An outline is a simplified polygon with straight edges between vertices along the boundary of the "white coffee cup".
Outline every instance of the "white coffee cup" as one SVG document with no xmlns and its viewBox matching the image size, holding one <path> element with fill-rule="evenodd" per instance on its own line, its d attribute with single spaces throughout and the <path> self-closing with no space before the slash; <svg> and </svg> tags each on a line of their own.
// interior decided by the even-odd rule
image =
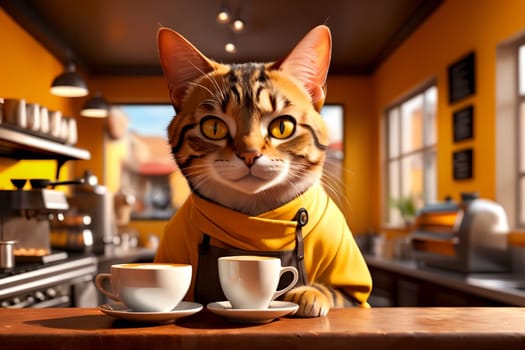
<svg viewBox="0 0 525 350">
<path fill-rule="evenodd" d="M 40 115 L 40 105 L 35 103 L 26 103 L 26 127 L 31 130 L 36 131 L 40 130 L 40 124 L 41 120 Z"/>
<path fill-rule="evenodd" d="M 41 132 L 46 134 L 49 133 L 50 124 L 49 117 L 49 113 L 47 107 L 41 106 L 40 113 L 40 130 Z"/>
<path fill-rule="evenodd" d="M 26 103 L 25 99 L 19 99 L 5 98 L 3 105 L 3 117 L 6 122 L 13 125 L 23 128 L 27 127 L 26 107 Z"/>
<path fill-rule="evenodd" d="M 253 256 L 227 256 L 218 259 L 218 271 L 221 288 L 234 309 L 267 309 L 271 301 L 285 293 L 295 286 L 298 280 L 298 270 L 292 266 L 281 267 L 281 259 L 275 257 Z M 291 283 L 282 289 L 277 290 L 280 278 L 285 272 L 289 272 L 293 274 L 293 279 Z"/>
<path fill-rule="evenodd" d="M 99 273 L 95 279 L 95 286 L 101 293 L 115 300 L 122 302 L 133 311 L 142 312 L 167 312 L 173 310 L 180 302 L 188 291 L 191 282 L 192 274 L 192 266 L 184 264 L 140 263 L 129 263 L 127 264 L 119 264 L 111 266 L 111 273 Z M 111 291 L 104 289 L 103 282 L 108 278 L 111 282 Z"/>
<path fill-rule="evenodd" d="M 73 145 L 77 143 L 78 139 L 78 135 L 76 119 L 74 118 L 68 118 L 69 127 L 68 128 L 67 142 L 68 144 Z"/>
<path fill-rule="evenodd" d="M 48 111 L 49 119 L 49 133 L 54 137 L 60 137 L 62 122 L 61 123 L 62 117 L 62 115 L 61 111 L 57 111 L 52 110 Z"/>
</svg>

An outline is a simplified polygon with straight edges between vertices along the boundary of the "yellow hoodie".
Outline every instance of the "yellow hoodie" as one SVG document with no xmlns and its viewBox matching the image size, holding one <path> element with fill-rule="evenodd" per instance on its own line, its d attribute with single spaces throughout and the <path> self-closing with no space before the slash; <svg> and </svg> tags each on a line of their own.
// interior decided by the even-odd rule
<svg viewBox="0 0 525 350">
<path fill-rule="evenodd" d="M 308 222 L 302 229 L 304 241 L 304 265 L 309 280 L 340 288 L 364 306 L 371 290 L 371 279 L 367 266 L 339 209 L 319 184 L 313 187 L 296 199 L 278 208 L 255 217 L 246 215 L 213 203 L 194 194 L 190 196 L 165 227 L 155 259 L 156 262 L 188 263 L 193 266 L 193 281 L 185 299 L 193 300 L 196 273 L 198 266 L 198 247 L 205 232 L 211 237 L 211 244 L 218 247 L 233 247 L 237 249 L 252 251 L 268 251 L 291 250 L 295 249 L 295 237 L 296 221 L 292 221 L 297 211 L 302 207 L 308 210 L 309 217 Z"/>
</svg>

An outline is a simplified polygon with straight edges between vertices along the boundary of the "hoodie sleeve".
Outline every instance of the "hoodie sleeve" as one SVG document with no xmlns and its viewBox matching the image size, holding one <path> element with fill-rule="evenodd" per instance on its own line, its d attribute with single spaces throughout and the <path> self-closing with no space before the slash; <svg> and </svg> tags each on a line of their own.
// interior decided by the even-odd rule
<svg viewBox="0 0 525 350">
<path fill-rule="evenodd" d="M 310 268 L 306 269 L 310 271 L 309 280 L 313 282 L 319 282 L 341 289 L 364 307 L 368 306 L 367 302 L 372 286 L 372 280 L 366 263 L 341 211 L 330 199 L 322 219 L 310 233 L 305 242 L 305 261 Z"/>
<path fill-rule="evenodd" d="M 328 268 L 329 273 L 328 277 L 330 285 L 340 288 L 347 294 L 364 306 L 368 305 L 366 302 L 371 292 L 372 286 L 372 279 L 365 261 L 348 227 L 345 224 L 345 232 L 341 237 L 339 248 L 335 253 L 334 258 Z"/>
</svg>

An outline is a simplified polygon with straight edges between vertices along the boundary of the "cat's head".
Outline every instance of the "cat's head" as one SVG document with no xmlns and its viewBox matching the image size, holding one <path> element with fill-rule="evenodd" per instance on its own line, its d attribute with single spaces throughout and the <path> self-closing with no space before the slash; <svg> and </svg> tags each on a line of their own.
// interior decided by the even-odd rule
<svg viewBox="0 0 525 350">
<path fill-rule="evenodd" d="M 274 209 L 295 198 L 321 180 L 328 135 L 324 122 L 319 113 L 325 98 L 325 83 L 331 57 L 331 35 L 327 26 L 318 26 L 309 32 L 286 57 L 276 62 L 268 63 L 221 64 L 206 57 L 181 35 L 169 28 L 161 28 L 158 33 L 158 44 L 160 61 L 167 80 L 172 103 L 177 113 L 168 127 L 168 135 L 174 157 L 194 192 L 216 203 L 253 216 Z"/>
</svg>

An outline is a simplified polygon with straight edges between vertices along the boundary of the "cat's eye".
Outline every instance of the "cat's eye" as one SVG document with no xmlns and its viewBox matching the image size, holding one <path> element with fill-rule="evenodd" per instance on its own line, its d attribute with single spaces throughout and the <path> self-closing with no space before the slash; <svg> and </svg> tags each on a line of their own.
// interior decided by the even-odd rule
<svg viewBox="0 0 525 350">
<path fill-rule="evenodd" d="M 214 140 L 218 140 L 222 139 L 226 137 L 228 133 L 228 128 L 224 121 L 218 118 L 211 116 L 207 116 L 201 120 L 200 125 L 201 131 L 204 136 L 210 139 Z"/>
<path fill-rule="evenodd" d="M 268 131 L 271 136 L 278 139 L 284 139 L 290 137 L 294 133 L 296 125 L 295 119 L 290 116 L 286 115 L 285 116 L 281 116 L 275 119 L 270 123 Z"/>
</svg>

